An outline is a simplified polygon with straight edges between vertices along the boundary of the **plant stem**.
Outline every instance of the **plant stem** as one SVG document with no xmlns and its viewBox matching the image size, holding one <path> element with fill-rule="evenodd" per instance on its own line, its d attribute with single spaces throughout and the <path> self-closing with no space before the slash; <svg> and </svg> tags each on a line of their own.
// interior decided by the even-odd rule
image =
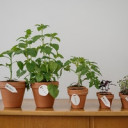
<svg viewBox="0 0 128 128">
<path fill-rule="evenodd" d="M 13 64 L 12 59 L 12 55 L 10 58 L 10 67 L 9 65 L 10 73 L 10 80 L 12 80 L 12 62 Z"/>
<path fill-rule="evenodd" d="M 78 74 L 78 86 L 81 86 L 81 76 L 82 75 Z"/>
</svg>

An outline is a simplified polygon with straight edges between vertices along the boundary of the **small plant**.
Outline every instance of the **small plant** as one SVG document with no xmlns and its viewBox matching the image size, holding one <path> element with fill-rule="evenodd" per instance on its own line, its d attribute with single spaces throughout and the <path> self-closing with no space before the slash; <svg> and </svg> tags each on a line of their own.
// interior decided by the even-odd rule
<svg viewBox="0 0 128 128">
<path fill-rule="evenodd" d="M 106 80 L 102 80 L 99 87 L 101 89 L 101 93 L 107 93 L 109 91 L 110 87 L 110 85 L 113 85 L 117 86 L 114 84 L 112 84 L 112 81 Z"/>
<path fill-rule="evenodd" d="M 17 63 L 19 68 L 17 72 L 17 74 L 20 78 L 22 75 L 22 73 L 20 72 L 27 71 L 28 74 L 27 75 L 25 78 L 26 82 L 30 84 L 37 82 L 48 82 L 55 81 L 61 76 L 63 67 L 63 64 L 60 59 L 61 59 L 64 57 L 58 52 L 59 48 L 59 44 L 53 42 L 60 42 L 60 38 L 56 36 L 59 34 L 55 33 L 44 33 L 44 30 L 49 26 L 47 25 L 41 24 L 37 24 L 36 27 L 37 27 L 37 31 L 41 33 L 38 35 L 32 36 L 32 32 L 30 29 L 26 30 L 26 32 L 25 36 L 18 38 L 19 43 L 18 46 L 19 50 L 20 48 L 19 54 L 23 54 L 26 58 L 27 59 L 23 62 L 19 61 Z M 54 98 L 57 97 L 59 91 L 58 90 L 58 86 L 50 85 L 48 85 L 48 89 L 50 93 Z M 35 44 L 36 46 L 32 47 L 33 45 L 31 44 Z"/>
<path fill-rule="evenodd" d="M 11 48 L 11 49 L 0 54 L 0 58 L 6 58 L 7 59 L 7 63 L 3 64 L 0 64 L 0 66 L 1 66 L 5 67 L 9 69 L 9 72 L 10 76 L 8 77 L 4 77 L 7 78 L 7 81 L 14 81 L 13 76 L 13 66 L 12 68 L 13 64 L 14 63 L 15 63 L 13 60 L 13 58 L 17 52 L 18 51 L 20 50 L 16 47 L 18 46 L 15 46 Z M 9 62 L 8 63 L 8 61 L 9 61 Z"/>
<path fill-rule="evenodd" d="M 128 76 L 125 76 L 123 79 L 118 81 L 118 83 L 120 87 L 120 92 L 124 95 L 128 95 Z"/>
<path fill-rule="evenodd" d="M 100 76 L 101 74 L 98 67 L 95 62 L 90 62 L 89 60 L 85 59 L 82 57 L 72 57 L 70 60 L 66 61 L 64 65 L 64 69 L 67 71 L 71 71 L 75 73 L 77 75 L 77 79 L 78 79 L 75 85 L 74 83 L 72 86 L 79 86 L 77 87 L 83 86 L 83 82 L 86 80 L 89 80 L 89 87 L 92 87 L 94 84 L 96 88 L 99 89 L 100 80 L 99 82 L 98 78 L 99 74 Z M 75 67 L 75 69 L 72 69 L 71 67 L 72 63 Z"/>
</svg>

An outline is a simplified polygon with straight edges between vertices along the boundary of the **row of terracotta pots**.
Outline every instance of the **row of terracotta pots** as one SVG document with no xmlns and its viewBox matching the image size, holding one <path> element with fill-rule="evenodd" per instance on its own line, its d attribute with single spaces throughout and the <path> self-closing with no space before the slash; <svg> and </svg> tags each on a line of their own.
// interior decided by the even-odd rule
<svg viewBox="0 0 128 128">
<path fill-rule="evenodd" d="M 19 82 L 0 82 L 0 85 L 1 93 L 3 101 L 4 107 L 21 107 L 24 95 L 25 89 L 25 82 L 21 82 L 23 81 Z M 88 89 L 85 87 L 68 87 L 68 93 L 70 97 L 71 101 L 71 104 L 72 108 L 84 108 L 87 94 L 88 94 Z M 42 108 L 46 108 L 53 107 L 54 101 L 55 99 L 49 94 L 45 96 L 43 96 L 39 95 L 38 88 L 42 85 L 47 85 L 51 83 L 51 82 L 45 82 L 41 83 L 36 83 L 31 85 L 35 101 L 36 107 Z M 114 97 L 114 95 L 109 92 L 109 93 L 105 94 L 103 93 L 97 93 L 98 101 L 99 99 L 100 108 L 106 109 L 111 107 L 112 101 Z M 121 100 L 123 108 L 128 109 L 128 102 L 126 98 L 127 98 L 127 95 L 123 95 L 120 93 L 119 93 Z M 5 86 L 7 83 L 16 88 L 17 92 L 18 93 L 13 93 L 9 91 L 5 88 Z M 110 107 L 106 106 L 102 100 L 102 99 L 104 96 L 106 97 L 110 104 Z M 52 82 L 52 84 L 59 86 L 57 85 L 60 83 L 56 82 Z M 75 102 L 76 102 L 76 104 L 74 103 Z M 74 99 L 73 98 L 74 95 Z M 73 99 L 74 101 L 73 103 Z"/>
</svg>

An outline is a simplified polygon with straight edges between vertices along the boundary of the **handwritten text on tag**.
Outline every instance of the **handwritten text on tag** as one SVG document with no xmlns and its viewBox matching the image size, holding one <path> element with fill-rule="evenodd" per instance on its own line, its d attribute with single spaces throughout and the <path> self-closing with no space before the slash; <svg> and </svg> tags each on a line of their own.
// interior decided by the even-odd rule
<svg viewBox="0 0 128 128">
<path fill-rule="evenodd" d="M 106 96 L 102 96 L 104 97 L 101 97 L 101 99 L 105 105 L 105 106 L 110 107 L 110 103 Z"/>
<path fill-rule="evenodd" d="M 13 93 L 17 93 L 17 92 L 16 88 L 11 85 L 7 83 L 5 86 L 6 89 Z"/>
<path fill-rule="evenodd" d="M 44 96 L 48 95 L 48 90 L 47 85 L 41 85 L 38 90 L 39 94 L 39 95 Z"/>
<path fill-rule="evenodd" d="M 77 94 L 73 94 L 71 97 L 71 102 L 75 105 L 79 105 L 80 102 L 80 98 Z"/>
</svg>

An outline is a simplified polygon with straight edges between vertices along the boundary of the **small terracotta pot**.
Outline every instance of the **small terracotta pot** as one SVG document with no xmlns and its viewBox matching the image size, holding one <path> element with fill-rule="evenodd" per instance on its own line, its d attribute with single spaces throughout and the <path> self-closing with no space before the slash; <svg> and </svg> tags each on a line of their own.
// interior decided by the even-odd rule
<svg viewBox="0 0 128 128">
<path fill-rule="evenodd" d="M 35 101 L 36 107 L 41 108 L 52 108 L 54 103 L 54 101 L 55 99 L 49 94 L 45 96 L 43 96 L 39 95 L 38 88 L 42 85 L 49 85 L 50 84 L 57 85 L 58 87 L 59 83 L 60 82 L 41 82 L 39 83 L 35 83 L 31 85 L 34 97 Z"/>
<path fill-rule="evenodd" d="M 111 92 L 103 93 L 105 94 L 98 92 L 97 95 L 99 102 L 101 110 L 102 109 L 110 109 L 112 104 L 112 99 L 113 101 L 114 96 Z M 106 106 L 101 99 L 103 96 L 106 96 L 110 103 L 110 107 Z"/>
<path fill-rule="evenodd" d="M 24 81 L 12 82 L 8 82 L 4 81 L 6 82 L 2 81 L 4 82 L 0 82 L 0 86 L 2 98 L 4 106 L 4 107 L 11 108 L 20 108 L 22 104 L 24 94 L 25 90 L 25 82 Z M 16 88 L 17 92 L 18 93 L 13 93 L 6 89 L 5 86 L 7 83 Z"/>
<path fill-rule="evenodd" d="M 71 100 L 71 106 L 71 107 L 77 109 L 83 109 L 85 105 L 86 97 L 88 93 L 88 89 L 85 87 L 68 87 L 67 89 L 70 99 L 70 101 L 73 94 L 77 94 L 78 95 L 80 99 L 80 103 L 78 105 L 74 105 L 72 102 Z"/>
<path fill-rule="evenodd" d="M 124 109 L 128 109 L 128 101 L 124 98 L 128 97 L 128 95 L 124 95 L 121 93 L 119 93 L 119 94 L 121 101 L 123 110 Z"/>
</svg>

